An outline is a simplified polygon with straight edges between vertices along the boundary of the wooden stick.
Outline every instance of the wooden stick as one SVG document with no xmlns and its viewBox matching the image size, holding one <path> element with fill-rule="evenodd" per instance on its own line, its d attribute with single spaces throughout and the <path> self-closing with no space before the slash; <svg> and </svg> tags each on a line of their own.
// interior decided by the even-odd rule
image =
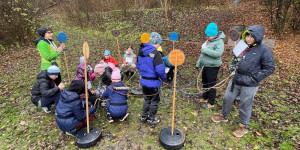
<svg viewBox="0 0 300 150">
<path fill-rule="evenodd" d="M 175 46 L 175 41 L 173 41 L 173 51 L 175 48 L 174 49 Z"/>
<path fill-rule="evenodd" d="M 69 83 L 72 83 L 70 81 L 70 77 L 68 69 L 67 59 L 66 56 L 66 52 L 64 51 L 65 64 L 66 66 L 68 78 Z"/>
<path fill-rule="evenodd" d="M 84 64 L 85 70 L 84 68 L 85 74 L 85 89 L 86 103 L 86 112 L 87 126 L 87 132 L 89 135 L 89 119 L 88 104 L 88 95 L 87 80 L 87 70 L 86 65 L 87 67 L 86 62 L 86 56 L 84 56 Z"/>
<path fill-rule="evenodd" d="M 116 37 L 118 50 L 119 62 L 120 63 L 122 63 L 122 60 L 120 52 L 120 48 L 118 40 L 118 37 Z"/>
<path fill-rule="evenodd" d="M 115 90 L 130 90 L 132 88 L 128 87 L 114 87 Z"/>
<path fill-rule="evenodd" d="M 99 99 L 101 98 L 97 98 L 93 106 L 95 107 L 97 103 L 98 99 Z"/>
<path fill-rule="evenodd" d="M 175 114 L 175 106 L 176 92 L 176 84 L 177 70 L 177 59 L 178 53 L 176 53 L 175 70 L 174 78 L 173 93 L 173 103 L 172 118 L 172 133 L 171 131 L 173 137 L 174 132 L 174 128 Z"/>
</svg>

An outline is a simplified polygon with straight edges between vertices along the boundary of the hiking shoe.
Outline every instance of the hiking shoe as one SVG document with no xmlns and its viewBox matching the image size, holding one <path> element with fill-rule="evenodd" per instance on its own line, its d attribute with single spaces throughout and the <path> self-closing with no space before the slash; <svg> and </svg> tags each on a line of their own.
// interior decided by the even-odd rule
<svg viewBox="0 0 300 150">
<path fill-rule="evenodd" d="M 220 115 L 219 115 L 212 117 L 211 118 L 212 121 L 217 123 L 220 122 L 226 122 L 229 120 L 225 118 L 224 117 L 221 113 Z"/>
<path fill-rule="evenodd" d="M 161 120 L 159 118 L 155 118 L 157 119 L 151 120 L 148 121 L 148 125 L 149 127 L 153 127 L 158 124 L 159 124 Z"/>
<path fill-rule="evenodd" d="M 146 118 L 142 118 L 140 119 L 140 123 L 145 123 L 149 121 L 150 120 L 147 116 Z"/>
<path fill-rule="evenodd" d="M 240 123 L 238 129 L 232 132 L 232 134 L 236 137 L 243 137 L 247 132 L 248 134 L 248 131 L 245 125 L 244 125 Z"/>
<path fill-rule="evenodd" d="M 106 120 L 110 123 L 113 123 L 114 121 L 112 117 L 108 117 L 108 120 Z"/>
<path fill-rule="evenodd" d="M 121 119 L 118 120 L 121 121 L 121 122 L 125 120 L 129 115 L 129 113 L 125 113 L 127 114 Z"/>
<path fill-rule="evenodd" d="M 201 106 L 205 109 L 209 109 L 215 106 L 208 103 L 205 104 L 204 104 Z"/>
<path fill-rule="evenodd" d="M 196 99 L 195 102 L 200 103 L 207 103 L 209 101 L 206 99 L 200 98 L 202 99 Z"/>
<path fill-rule="evenodd" d="M 114 121 L 109 112 L 107 112 L 106 117 L 107 115 L 107 120 L 109 123 L 113 123 Z"/>
<path fill-rule="evenodd" d="M 75 133 L 73 133 L 70 131 L 66 132 L 63 133 L 69 136 L 75 137 Z"/>
<path fill-rule="evenodd" d="M 51 109 L 48 107 L 42 107 L 43 111 L 47 113 L 51 113 Z"/>
</svg>

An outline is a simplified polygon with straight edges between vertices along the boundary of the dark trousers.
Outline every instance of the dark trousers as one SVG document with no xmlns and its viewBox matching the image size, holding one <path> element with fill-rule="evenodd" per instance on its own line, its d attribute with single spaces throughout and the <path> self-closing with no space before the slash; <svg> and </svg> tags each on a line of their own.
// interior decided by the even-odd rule
<svg viewBox="0 0 300 150">
<path fill-rule="evenodd" d="M 202 80 L 203 88 L 209 88 L 215 85 L 216 83 L 218 73 L 219 69 L 219 67 L 204 67 L 202 73 Z M 212 105 L 214 105 L 216 96 L 216 89 L 211 89 L 207 91 L 202 95 L 203 100 L 204 99 L 208 99 L 208 103 Z"/>
<path fill-rule="evenodd" d="M 41 100 L 41 107 L 46 107 L 50 106 L 55 103 L 56 106 L 60 98 L 61 92 L 60 91 L 54 95 L 50 97 L 42 97 Z"/>
<path fill-rule="evenodd" d="M 142 90 L 144 95 L 154 95 L 152 96 L 144 96 L 144 100 L 142 112 L 142 118 L 147 118 L 148 116 L 150 120 L 154 120 L 156 116 L 159 104 L 160 103 L 159 88 L 150 88 L 142 86 Z"/>
</svg>

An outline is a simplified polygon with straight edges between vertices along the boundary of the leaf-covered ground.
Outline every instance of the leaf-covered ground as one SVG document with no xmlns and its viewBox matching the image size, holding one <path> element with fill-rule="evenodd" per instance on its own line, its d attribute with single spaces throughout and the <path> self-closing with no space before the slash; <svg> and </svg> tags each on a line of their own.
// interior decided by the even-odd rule
<svg viewBox="0 0 300 150">
<path fill-rule="evenodd" d="M 193 69 L 199 54 L 201 42 L 195 43 L 190 41 L 203 41 L 203 34 L 206 24 L 212 21 L 216 22 L 228 36 L 232 24 L 243 23 L 247 26 L 254 24 L 263 24 L 267 29 L 266 38 L 276 38 L 276 46 L 273 50 L 276 61 L 276 69 L 275 73 L 262 82 L 254 102 L 249 132 L 244 138 L 236 138 L 230 133 L 238 127 L 238 101 L 235 105 L 227 123 L 213 123 L 209 118 L 221 111 L 222 99 L 227 84 L 218 90 L 216 107 L 210 110 L 205 110 L 193 101 L 201 95 L 189 95 L 179 91 L 177 93 L 175 127 L 182 130 L 186 136 L 184 149 L 299 149 L 300 140 L 299 113 L 300 109 L 299 102 L 299 72 L 299 49 L 300 45 L 297 41 L 300 35 L 289 36 L 283 40 L 276 37 L 270 29 L 269 23 L 266 19 L 266 13 L 261 13 L 264 8 L 255 9 L 247 14 L 241 12 L 244 7 L 256 8 L 255 2 L 247 2 L 239 7 L 229 6 L 225 8 L 174 8 L 169 22 L 162 18 L 164 12 L 160 9 L 142 10 L 130 10 L 128 17 L 123 17 L 120 11 L 110 12 L 103 14 L 102 18 L 106 18 L 107 22 L 100 27 L 94 27 L 83 29 L 70 25 L 61 16 L 54 14 L 45 18 L 44 25 L 53 28 L 55 36 L 58 32 L 64 32 L 68 35 L 67 50 L 67 56 L 71 79 L 75 74 L 75 70 L 82 52 L 82 42 L 87 41 L 90 47 L 90 62 L 94 65 L 100 61 L 104 49 L 110 49 L 117 59 L 117 52 L 116 39 L 110 34 L 113 29 L 119 29 L 121 34 L 119 39 L 122 53 L 128 45 L 133 45 L 135 53 L 138 47 L 140 35 L 144 32 L 156 31 L 161 33 L 164 39 L 168 39 L 168 35 L 175 30 L 180 37 L 175 46 L 186 54 L 186 62 L 179 68 L 178 79 L 178 86 L 183 87 L 197 77 L 198 71 Z M 30 91 L 40 67 L 40 57 L 37 50 L 33 48 L 18 48 L 8 54 L 2 54 L 0 61 L 0 149 L 76 149 L 74 139 L 63 134 L 56 125 L 54 112 L 47 114 L 35 107 L 30 100 Z M 102 128 L 103 139 L 92 149 L 163 149 L 158 142 L 159 132 L 164 128 L 171 126 L 172 104 L 171 88 L 164 84 L 162 90 L 161 105 L 159 106 L 158 115 L 162 120 L 160 124 L 152 129 L 145 124 L 139 124 L 138 120 L 141 112 L 143 98 L 137 97 L 128 97 L 130 118 L 124 122 L 117 122 L 110 124 L 106 121 L 105 112 L 102 106 L 97 113 L 97 118 L 90 124 Z M 227 69 L 231 55 L 230 47 L 226 47 L 223 57 L 223 64 L 220 70 L 219 77 L 220 81 L 228 76 Z M 136 74 L 132 79 L 124 78 L 125 83 L 129 86 L 138 87 L 138 78 Z M 165 53 L 171 52 L 172 43 L 164 40 L 162 45 Z M 66 69 L 62 63 L 63 80 L 67 83 Z M 196 81 L 188 87 L 196 88 Z M 185 91 L 193 93 L 197 91 Z"/>
</svg>

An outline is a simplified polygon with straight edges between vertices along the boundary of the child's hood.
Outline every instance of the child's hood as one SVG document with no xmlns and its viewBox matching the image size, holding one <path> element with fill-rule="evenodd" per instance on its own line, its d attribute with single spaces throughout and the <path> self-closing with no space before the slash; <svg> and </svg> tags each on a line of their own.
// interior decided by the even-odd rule
<svg viewBox="0 0 300 150">
<path fill-rule="evenodd" d="M 47 75 L 47 71 L 43 71 L 37 75 L 37 79 L 49 79 L 51 78 Z"/>
<path fill-rule="evenodd" d="M 255 25 L 251 26 L 245 31 L 244 32 L 242 35 L 242 36 L 243 41 L 247 42 L 245 40 L 246 33 L 247 33 L 251 34 L 257 44 L 261 44 L 264 36 L 264 31 L 265 33 L 264 27 L 260 25 Z"/>
<path fill-rule="evenodd" d="M 144 46 L 142 50 L 143 51 L 139 51 L 142 52 L 143 55 L 146 56 L 153 51 L 157 49 L 152 45 L 148 43 L 143 43 L 143 47 Z"/>
<path fill-rule="evenodd" d="M 224 41 L 224 40 L 226 36 L 223 31 L 219 31 L 221 32 L 218 32 L 218 37 L 212 40 L 212 42 L 215 41 L 220 40 L 220 39 Z"/>
<path fill-rule="evenodd" d="M 62 92 L 60 100 L 64 102 L 69 102 L 73 101 L 77 99 L 79 99 L 79 97 L 76 92 L 72 92 L 68 90 L 70 89 L 68 89 L 63 91 Z"/>
</svg>

